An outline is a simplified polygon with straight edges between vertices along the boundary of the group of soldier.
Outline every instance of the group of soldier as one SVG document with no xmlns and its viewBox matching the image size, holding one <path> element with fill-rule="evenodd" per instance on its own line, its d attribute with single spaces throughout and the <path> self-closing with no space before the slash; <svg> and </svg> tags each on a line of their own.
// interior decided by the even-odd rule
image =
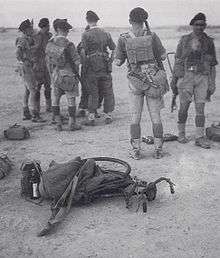
<svg viewBox="0 0 220 258">
<path fill-rule="evenodd" d="M 40 29 L 37 33 L 33 31 L 33 24 L 28 20 L 23 21 L 19 27 L 23 35 L 16 40 L 17 52 L 17 58 L 21 67 L 20 71 L 25 85 L 23 119 L 30 119 L 34 122 L 43 122 L 40 113 L 40 89 L 43 84 L 46 101 L 46 111 L 53 112 L 57 130 L 61 132 L 63 128 L 60 110 L 60 96 L 65 95 L 68 103 L 69 125 L 69 131 L 81 130 L 81 125 L 76 122 L 76 116 L 86 116 L 83 125 L 94 126 L 99 115 L 96 110 L 103 104 L 103 108 L 106 125 L 113 121 L 112 114 L 115 104 L 111 75 L 113 60 L 118 67 L 127 62 L 128 73 L 127 73 L 131 107 L 130 144 L 131 142 L 130 156 L 135 159 L 141 159 L 141 129 L 140 125 L 144 101 L 145 98 L 151 120 L 155 145 L 154 158 L 163 158 L 162 148 L 163 144 L 163 127 L 160 112 L 164 105 L 163 95 L 169 90 L 166 74 L 162 63 L 166 58 L 166 51 L 156 33 L 151 31 L 147 21 L 148 13 L 142 8 L 138 7 L 131 10 L 129 15 L 130 31 L 121 34 L 118 40 L 117 47 L 113 41 L 111 35 L 97 25 L 99 18 L 93 11 L 88 11 L 86 15 L 87 26 L 82 35 L 81 42 L 77 47 L 67 39 L 68 34 L 72 27 L 66 19 L 57 19 L 52 23 L 55 33 L 52 37 L 48 18 L 42 18 L 38 25 Z M 188 142 L 185 131 L 187 116 L 190 104 L 194 99 L 196 114 L 195 118 L 196 132 L 195 144 L 203 148 L 210 148 L 210 144 L 204 135 L 205 119 L 204 108 L 208 98 L 215 92 L 215 67 L 217 63 L 214 42 L 204 31 L 206 27 L 206 16 L 202 13 L 198 13 L 190 22 L 193 31 L 189 34 L 182 37 L 177 47 L 171 89 L 175 95 L 179 94 L 180 104 L 178 115 L 178 141 L 183 144 Z M 79 80 L 81 84 L 81 96 L 78 111 L 76 107 L 76 99 L 79 95 Z M 29 96 L 31 109 L 30 111 L 28 105 Z M 51 85 L 53 98 L 51 102 Z"/>
</svg>

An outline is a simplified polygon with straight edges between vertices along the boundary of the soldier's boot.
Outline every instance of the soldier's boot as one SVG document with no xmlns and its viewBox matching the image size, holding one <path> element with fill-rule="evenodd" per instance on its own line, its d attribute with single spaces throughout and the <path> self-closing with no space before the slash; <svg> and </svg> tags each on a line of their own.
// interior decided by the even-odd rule
<svg viewBox="0 0 220 258">
<path fill-rule="evenodd" d="M 46 103 L 46 112 L 52 112 L 52 104 L 51 95 L 51 91 L 49 90 L 45 90 L 44 92 Z"/>
<path fill-rule="evenodd" d="M 90 126 L 95 126 L 95 113 L 89 113 L 88 116 L 87 120 L 83 122 L 83 125 Z"/>
<path fill-rule="evenodd" d="M 154 146 L 155 148 L 154 153 L 153 155 L 155 159 L 159 159 L 163 157 L 162 147 L 163 145 L 163 138 L 156 138 L 155 136 L 154 141 Z"/>
<path fill-rule="evenodd" d="M 163 143 L 163 126 L 161 122 L 157 123 L 153 123 L 153 127 L 154 143 L 154 148 L 155 146 L 154 155 L 153 153 L 154 158 L 159 159 L 163 157 L 162 149 Z"/>
<path fill-rule="evenodd" d="M 38 110 L 33 110 L 32 113 L 32 122 L 37 123 L 43 123 L 47 121 L 43 119 L 43 117 L 42 119 Z"/>
<path fill-rule="evenodd" d="M 184 144 L 188 142 L 189 141 L 186 137 L 185 130 L 186 124 L 184 123 L 178 123 L 178 142 L 182 144 Z"/>
<path fill-rule="evenodd" d="M 58 131 L 62 131 L 62 122 L 60 114 L 60 107 L 58 106 L 54 106 L 52 107 L 53 115 L 56 125 L 56 130 Z"/>
<path fill-rule="evenodd" d="M 140 124 L 131 124 L 130 127 L 130 133 L 131 137 L 130 142 L 132 148 L 129 151 L 129 156 L 134 159 L 138 160 L 141 159 L 141 131 Z"/>
<path fill-rule="evenodd" d="M 86 115 L 86 110 L 84 109 L 79 108 L 76 113 L 76 117 L 85 117 Z"/>
<path fill-rule="evenodd" d="M 210 141 L 207 138 L 204 133 L 205 130 L 204 127 L 196 127 L 196 134 L 195 145 L 205 149 L 210 149 L 211 147 Z"/>
<path fill-rule="evenodd" d="M 32 117 L 28 106 L 27 107 L 23 107 L 23 120 L 31 120 Z"/>
<path fill-rule="evenodd" d="M 74 106 L 70 106 L 68 107 L 69 119 L 69 130 L 72 131 L 81 130 L 81 124 L 80 126 L 77 122 L 76 124 L 76 107 Z"/>
<path fill-rule="evenodd" d="M 100 112 L 99 114 L 97 110 L 96 109 L 95 114 L 95 118 L 100 118 L 101 116 Z"/>
<path fill-rule="evenodd" d="M 113 122 L 113 119 L 111 113 L 105 113 L 105 124 L 109 124 Z"/>
<path fill-rule="evenodd" d="M 136 160 L 140 160 L 141 158 L 141 139 L 139 138 L 137 139 L 131 139 L 130 142 L 132 147 L 129 152 L 129 156 L 134 159 Z"/>
</svg>

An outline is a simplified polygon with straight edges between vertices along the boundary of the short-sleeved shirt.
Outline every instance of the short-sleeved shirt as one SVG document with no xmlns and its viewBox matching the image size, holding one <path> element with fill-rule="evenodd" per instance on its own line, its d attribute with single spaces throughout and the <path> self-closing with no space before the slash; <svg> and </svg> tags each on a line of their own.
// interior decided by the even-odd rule
<svg viewBox="0 0 220 258">
<path fill-rule="evenodd" d="M 212 38 L 210 37 L 205 33 L 204 33 L 199 37 L 197 37 L 192 31 L 192 33 L 182 36 L 178 44 L 175 57 L 174 74 L 178 77 L 182 77 L 184 74 L 185 69 L 185 65 L 189 66 L 191 65 L 193 66 L 205 61 L 205 60 L 208 61 L 210 66 L 214 66 L 218 64 L 218 62 L 216 56 L 215 46 Z M 192 50 L 193 40 L 195 43 L 195 40 L 197 40 L 199 45 L 197 50 Z"/>
<path fill-rule="evenodd" d="M 157 34 L 153 32 L 152 35 L 152 44 L 154 56 L 160 68 L 163 69 L 163 65 L 161 59 L 161 57 L 166 51 L 162 44 L 160 39 L 157 35 Z M 116 50 L 116 54 L 115 58 L 121 60 L 122 65 L 127 59 L 126 46 L 126 38 L 129 37 L 129 32 L 121 34 L 118 40 L 118 42 Z M 142 36 L 146 33 L 146 29 L 141 29 L 135 36 L 137 37 Z M 128 70 L 130 70 L 130 67 L 128 62 Z"/>
<path fill-rule="evenodd" d="M 104 52 L 108 53 L 108 47 L 110 50 L 114 50 L 116 47 L 115 43 L 114 43 L 110 34 L 111 33 L 109 33 L 98 27 L 93 27 L 89 29 L 82 34 L 82 46 L 85 51 L 87 55 L 93 53 L 97 51 Z"/>
<path fill-rule="evenodd" d="M 64 69 L 72 70 L 72 65 L 74 64 L 78 66 L 80 63 L 80 58 L 77 50 L 73 42 L 70 42 L 66 37 L 62 36 L 55 36 L 49 41 L 52 41 L 59 46 L 65 48 L 65 53 L 66 63 L 65 68 L 61 68 Z M 48 65 L 50 65 L 49 63 Z"/>
</svg>

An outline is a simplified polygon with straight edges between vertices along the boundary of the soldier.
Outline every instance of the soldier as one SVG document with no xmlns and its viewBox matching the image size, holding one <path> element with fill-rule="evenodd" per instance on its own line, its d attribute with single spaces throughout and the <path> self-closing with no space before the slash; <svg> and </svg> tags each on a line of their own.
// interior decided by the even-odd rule
<svg viewBox="0 0 220 258">
<path fill-rule="evenodd" d="M 51 76 L 51 80 L 53 87 L 53 108 L 52 106 L 54 116 L 57 123 L 57 130 L 62 132 L 62 123 L 60 113 L 60 99 L 63 94 L 65 94 L 67 99 L 68 104 L 69 122 L 69 130 L 73 131 L 81 129 L 81 126 L 76 123 L 76 103 L 75 98 L 79 95 L 77 74 L 79 69 L 80 59 L 74 44 L 67 39 L 68 31 L 73 28 L 67 21 L 66 19 L 56 19 L 54 22 L 54 27 L 56 34 L 53 38 L 49 40 L 46 49 L 46 59 L 48 64 L 49 70 Z"/>
<path fill-rule="evenodd" d="M 16 53 L 16 57 L 19 62 L 21 75 L 23 79 L 25 87 L 25 89 L 23 101 L 23 120 L 29 120 L 32 118 L 33 123 L 34 122 L 43 122 L 43 121 L 40 116 L 38 109 L 36 100 L 37 84 L 36 78 L 34 74 L 33 67 L 33 58 L 32 49 L 34 45 L 33 34 L 33 28 L 31 23 L 29 19 L 27 19 L 20 24 L 19 29 L 22 33 L 22 36 L 17 38 L 16 41 L 16 46 L 17 48 Z M 29 96 L 30 95 L 31 114 L 30 112 L 28 104 Z"/>
<path fill-rule="evenodd" d="M 50 78 L 48 70 L 46 64 L 45 56 L 45 52 L 46 46 L 49 40 L 52 36 L 52 33 L 49 32 L 50 28 L 49 21 L 47 18 L 42 18 L 39 22 L 38 27 L 39 25 L 40 31 L 38 32 L 34 35 L 34 39 L 35 43 L 33 51 L 34 59 L 34 70 L 35 74 L 38 84 L 38 90 L 36 96 L 36 100 L 38 104 L 38 109 L 40 113 L 40 94 L 41 86 L 44 85 L 44 93 L 46 101 L 46 110 L 47 112 L 51 112 L 51 95 Z"/>
<path fill-rule="evenodd" d="M 114 57 L 114 53 L 115 45 L 111 37 L 111 35 L 100 28 L 97 25 L 99 18 L 96 13 L 92 11 L 88 11 L 86 15 L 86 19 L 89 26 L 89 29 L 83 33 L 82 38 L 82 48 L 83 52 L 82 55 L 83 65 L 85 68 L 86 79 L 86 83 L 87 91 L 89 95 L 88 104 L 88 120 L 83 124 L 92 126 L 95 125 L 95 113 L 98 107 L 99 103 L 99 88 L 103 95 L 104 101 L 105 124 L 112 123 L 112 117 L 111 113 L 114 109 L 115 104 L 112 83 L 111 69 L 112 63 Z M 108 48 L 112 52 L 109 58 Z"/>
<path fill-rule="evenodd" d="M 89 95 L 87 91 L 86 82 L 86 70 L 84 66 L 81 66 L 81 95 L 79 104 L 77 113 L 77 117 L 84 117 L 86 116 L 86 112 L 88 108 L 88 105 Z M 83 59 L 83 53 L 81 54 L 82 49 L 83 51 L 82 42 L 80 42 L 77 47 L 77 50 L 80 56 L 82 55 L 81 59 L 82 57 Z M 100 87 L 99 90 L 99 104 L 98 108 L 101 107 L 103 99 L 102 93 Z M 100 116 L 96 110 L 95 117 L 99 118 Z M 89 28 L 89 25 L 87 25 L 85 29 L 86 30 L 90 29 Z"/>
<path fill-rule="evenodd" d="M 127 59 L 129 86 L 130 90 L 132 118 L 132 123 L 130 126 L 130 140 L 132 148 L 130 152 L 130 156 L 135 159 L 141 159 L 141 129 L 140 124 L 145 97 L 152 124 L 153 130 L 155 150 L 154 153 L 154 157 L 158 159 L 162 157 L 163 131 L 163 127 L 160 114 L 160 110 L 164 107 L 163 95 L 168 91 L 168 85 L 166 75 L 163 69 L 162 62 L 166 57 L 166 53 L 158 36 L 150 30 L 147 22 L 148 14 L 144 9 L 137 7 L 132 10 L 129 15 L 129 21 L 131 25 L 129 32 L 121 34 L 117 44 L 115 61 L 116 65 L 121 66 Z"/>
<path fill-rule="evenodd" d="M 187 143 L 188 141 L 185 134 L 185 130 L 189 106 L 194 98 L 196 115 L 195 117 L 196 133 L 195 145 L 205 148 L 210 148 L 210 144 L 204 135 L 205 117 L 204 110 L 206 102 L 215 91 L 215 78 L 216 72 L 215 67 L 217 63 L 214 43 L 212 38 L 208 36 L 204 31 L 206 27 L 206 17 L 203 13 L 199 13 L 191 20 L 190 25 L 192 26 L 193 32 L 187 35 L 182 36 L 178 45 L 175 58 L 174 75 L 177 79 L 177 84 L 171 89 L 175 92 L 179 92 L 180 106 L 178 116 L 178 126 L 179 136 L 178 141 L 181 143 Z"/>
</svg>

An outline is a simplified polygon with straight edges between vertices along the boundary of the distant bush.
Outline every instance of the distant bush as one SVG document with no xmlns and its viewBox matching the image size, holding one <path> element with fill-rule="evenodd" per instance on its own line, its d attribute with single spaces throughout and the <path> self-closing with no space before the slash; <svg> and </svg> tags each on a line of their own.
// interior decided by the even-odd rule
<svg viewBox="0 0 220 258">
<path fill-rule="evenodd" d="M 4 33 L 8 31 L 7 30 L 5 27 L 0 27 L 0 33 Z"/>
</svg>

